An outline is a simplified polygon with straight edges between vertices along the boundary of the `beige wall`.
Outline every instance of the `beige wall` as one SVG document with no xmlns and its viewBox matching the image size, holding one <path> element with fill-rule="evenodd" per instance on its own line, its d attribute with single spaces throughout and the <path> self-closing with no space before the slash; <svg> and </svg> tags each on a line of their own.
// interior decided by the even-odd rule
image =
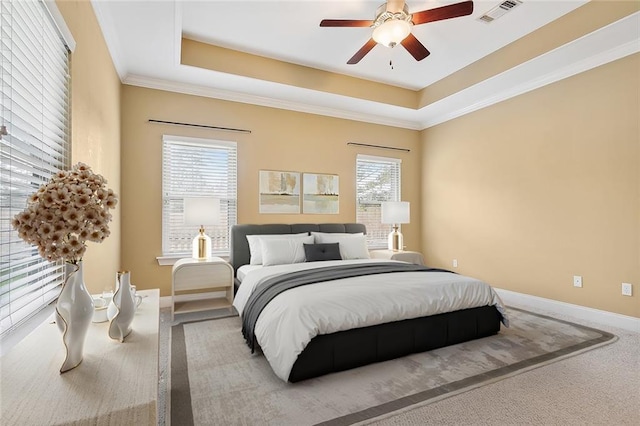
<svg viewBox="0 0 640 426">
<path fill-rule="evenodd" d="M 451 267 L 454 257 L 459 261 L 459 272 L 483 279 L 496 287 L 640 318 L 640 125 L 640 55 L 636 54 L 423 131 L 422 198 L 422 245 L 427 261 L 434 266 Z M 621 282 L 634 283 L 635 296 L 621 296 Z M 573 288 L 572 275 L 583 275 L 583 288 Z"/>
<path fill-rule="evenodd" d="M 601 0 L 591 0 L 585 4 L 519 39 L 476 61 L 423 89 L 419 93 L 418 103 L 420 107 L 426 106 L 508 70 L 559 47 L 619 20 L 640 10 L 640 2 L 636 1 Z"/>
<path fill-rule="evenodd" d="M 120 195 L 120 96 L 121 84 L 112 62 L 92 7 L 89 1 L 64 1 L 56 2 L 76 42 L 76 48 L 71 57 L 71 121 L 72 163 L 81 161 L 90 165 L 95 172 L 103 175 L 108 181 L 108 186 Z M 115 275 L 120 267 L 120 205 L 112 211 L 114 219 L 110 225 L 111 234 L 102 244 L 90 243 L 84 258 L 85 283 L 91 293 L 99 293 L 106 287 L 113 287 L 115 283 Z"/>
<path fill-rule="evenodd" d="M 395 105 L 415 109 L 418 103 L 418 95 L 416 91 L 390 85 L 290 63 L 216 46 L 210 44 L 183 38 L 181 45 L 181 64 L 232 74 L 299 87 Z"/>
<path fill-rule="evenodd" d="M 355 162 L 357 153 L 402 158 L 403 199 L 412 202 L 412 217 L 419 218 L 420 142 L 419 132 L 408 130 L 207 98 L 124 85 L 122 95 L 122 196 L 121 203 L 123 219 L 122 232 L 122 267 L 132 271 L 132 280 L 140 289 L 160 287 L 162 296 L 170 295 L 171 281 L 171 266 L 159 266 L 155 258 L 161 255 L 161 172 L 162 134 L 235 141 L 238 145 L 238 223 L 280 223 L 355 222 Z M 258 213 L 258 177 L 260 169 L 338 174 L 340 179 L 340 213 L 336 215 L 282 215 Z M 149 119 L 185 122 L 251 130 L 251 134 L 245 134 L 147 123 Z M 420 249 L 420 226 L 417 220 L 403 227 L 405 243 L 410 249 Z M 410 153 L 360 148 L 345 145 L 348 141 L 409 148 Z"/>
<path fill-rule="evenodd" d="M 111 225 L 112 235 L 101 244 L 91 244 L 85 258 L 87 286 L 94 293 L 114 284 L 115 271 L 124 268 L 132 270 L 134 283 L 141 288 L 160 287 L 164 296 L 170 294 L 170 267 L 159 267 L 155 258 L 161 254 L 161 136 L 168 134 L 237 141 L 239 149 L 239 223 L 354 221 L 355 159 L 356 153 L 393 156 L 395 152 L 345 146 L 348 141 L 407 147 L 412 153 L 396 155 L 403 160 L 403 198 L 412 202 L 412 224 L 402 227 L 408 249 L 423 250 L 430 265 L 450 267 L 452 258 L 459 259 L 459 271 L 485 279 L 496 287 L 640 317 L 638 298 L 620 296 L 620 282 L 631 282 L 640 293 L 640 181 L 638 55 L 623 59 L 466 116 L 420 132 L 121 85 L 115 71 L 89 1 L 58 1 L 58 5 L 78 45 L 72 57 L 72 161 L 85 161 L 109 180 L 109 186 L 122 196 Z M 261 168 L 340 174 L 340 215 L 258 215 L 258 172 Z M 148 118 L 182 121 L 251 129 L 251 135 L 148 124 Z M 584 276 L 584 288 L 578 290 L 570 285 L 573 274 Z"/>
</svg>

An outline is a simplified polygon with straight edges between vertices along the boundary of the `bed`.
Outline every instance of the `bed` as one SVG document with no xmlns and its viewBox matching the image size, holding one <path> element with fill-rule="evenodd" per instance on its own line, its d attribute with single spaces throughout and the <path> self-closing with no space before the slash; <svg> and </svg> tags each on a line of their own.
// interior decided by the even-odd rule
<svg viewBox="0 0 640 426">
<path fill-rule="evenodd" d="M 250 241 L 254 242 L 257 236 L 272 235 L 277 237 L 259 237 L 265 246 L 275 247 L 286 240 L 309 241 L 320 237 L 341 241 L 351 241 L 366 233 L 365 225 L 353 223 L 333 223 L 329 224 L 290 224 L 236 225 L 231 228 L 230 262 L 235 272 L 236 297 L 234 305 L 243 318 L 243 334 L 253 315 L 254 321 L 245 335 L 249 346 L 261 349 L 277 376 L 286 381 L 295 382 L 326 374 L 497 334 L 502 323 L 509 325 L 502 302 L 490 286 L 478 280 L 442 270 L 425 271 L 423 267 L 402 262 L 346 256 L 342 251 L 348 244 L 340 245 L 343 260 L 268 265 L 271 258 L 252 266 Z M 256 303 L 258 290 L 266 288 L 263 284 L 273 280 L 289 289 L 271 297 L 258 311 L 249 309 Z M 326 281 L 322 281 L 323 274 L 347 274 L 349 278 L 334 277 Z M 290 284 L 310 276 L 309 282 Z M 371 276 L 360 270 L 378 270 Z M 375 309 L 364 313 L 361 309 Z"/>
</svg>

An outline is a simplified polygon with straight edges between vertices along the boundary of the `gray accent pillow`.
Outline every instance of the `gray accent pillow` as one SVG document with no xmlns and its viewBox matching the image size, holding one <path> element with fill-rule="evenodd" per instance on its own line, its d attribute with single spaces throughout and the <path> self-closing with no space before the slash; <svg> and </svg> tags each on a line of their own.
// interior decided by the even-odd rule
<svg viewBox="0 0 640 426">
<path fill-rule="evenodd" d="M 304 247 L 306 259 L 307 262 L 318 261 L 338 260 L 342 260 L 339 247 L 339 243 L 310 244 L 304 243 Z"/>
</svg>

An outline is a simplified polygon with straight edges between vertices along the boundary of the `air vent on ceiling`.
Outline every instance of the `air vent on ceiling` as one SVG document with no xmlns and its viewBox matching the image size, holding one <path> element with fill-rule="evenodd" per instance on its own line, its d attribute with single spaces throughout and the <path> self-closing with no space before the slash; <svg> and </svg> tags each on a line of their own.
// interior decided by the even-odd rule
<svg viewBox="0 0 640 426">
<path fill-rule="evenodd" d="M 486 23 L 490 23 L 497 19 L 521 4 L 523 2 L 519 0 L 506 0 L 490 10 L 478 18 L 478 20 Z"/>
</svg>

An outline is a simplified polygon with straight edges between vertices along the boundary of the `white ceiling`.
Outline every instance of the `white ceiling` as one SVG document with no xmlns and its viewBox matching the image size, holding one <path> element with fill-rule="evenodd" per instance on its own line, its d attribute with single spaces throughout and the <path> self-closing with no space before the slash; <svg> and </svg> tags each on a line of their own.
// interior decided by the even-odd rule
<svg viewBox="0 0 640 426">
<path fill-rule="evenodd" d="M 400 46 L 393 49 L 377 46 L 357 65 L 347 65 L 346 61 L 371 37 L 371 28 L 319 28 L 321 19 L 373 19 L 375 10 L 383 1 L 344 0 L 338 1 L 241 1 L 153 1 L 91 0 L 95 10 L 117 70 L 123 82 L 137 85 L 383 124 L 415 129 L 421 129 L 640 50 L 640 17 L 638 13 L 438 102 L 417 110 L 181 65 L 179 61 L 181 35 L 223 47 L 324 70 L 412 89 L 421 89 L 439 80 L 583 5 L 588 0 L 524 0 L 522 4 L 491 24 L 480 23 L 477 18 L 502 1 L 474 1 L 474 13 L 469 16 L 414 26 L 413 33 L 432 53 L 418 63 Z M 410 13 L 458 2 L 445 0 L 417 0 L 408 3 Z"/>
</svg>

